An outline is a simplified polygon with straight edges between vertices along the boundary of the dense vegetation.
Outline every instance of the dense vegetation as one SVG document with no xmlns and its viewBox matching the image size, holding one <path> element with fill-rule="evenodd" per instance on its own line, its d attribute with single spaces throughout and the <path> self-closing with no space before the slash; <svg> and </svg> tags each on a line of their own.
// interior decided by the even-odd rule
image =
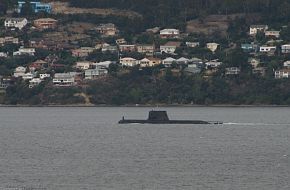
<svg viewBox="0 0 290 190">
<path fill-rule="evenodd" d="M 89 0 L 69 0 L 72 6 L 87 8 L 91 7 L 110 8 L 116 8 L 133 10 L 143 14 L 145 23 L 152 26 L 157 25 L 165 26 L 178 24 L 194 18 L 201 18 L 209 14 L 213 14 L 252 13 L 261 13 L 266 20 L 278 21 L 279 22 L 289 20 L 290 16 L 290 4 L 289 0 L 215 0 L 145 0 Z"/>
</svg>

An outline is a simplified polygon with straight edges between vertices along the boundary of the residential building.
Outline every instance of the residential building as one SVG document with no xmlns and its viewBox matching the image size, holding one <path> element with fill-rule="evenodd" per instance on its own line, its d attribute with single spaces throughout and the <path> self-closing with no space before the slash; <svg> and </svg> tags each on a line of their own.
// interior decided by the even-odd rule
<svg viewBox="0 0 290 190">
<path fill-rule="evenodd" d="M 259 50 L 261 53 L 274 53 L 276 51 L 277 47 L 275 46 L 261 46 Z"/>
<path fill-rule="evenodd" d="M 135 45 L 121 44 L 123 45 L 119 45 L 119 48 L 120 52 L 135 52 L 136 50 L 136 46 Z"/>
<path fill-rule="evenodd" d="M 124 57 L 126 58 L 122 58 L 121 57 L 120 62 L 122 65 L 123 66 L 127 66 L 131 67 L 135 66 L 139 64 L 139 61 L 133 58 L 129 57 Z"/>
<path fill-rule="evenodd" d="M 155 49 L 154 45 L 139 45 L 135 46 L 137 47 L 137 52 L 144 54 L 147 56 L 153 56 Z"/>
<path fill-rule="evenodd" d="M 212 60 L 205 63 L 207 69 L 212 68 L 210 69 L 214 69 L 218 67 L 223 63 L 221 62 L 217 59 L 216 60 Z"/>
<path fill-rule="evenodd" d="M 2 46 L 6 44 L 19 44 L 19 39 L 18 38 L 10 37 L 3 37 L 1 38 L 0 39 L 0 46 Z"/>
<path fill-rule="evenodd" d="M 15 52 L 13 52 L 13 56 L 18 56 L 25 55 L 34 56 L 36 52 L 35 49 L 36 48 L 26 48 L 22 47 L 20 48 L 19 49 L 19 50 Z"/>
<path fill-rule="evenodd" d="M 51 5 L 46 3 L 42 3 L 38 1 L 31 1 L 30 4 L 34 13 L 42 12 L 51 13 L 52 11 L 52 7 Z M 26 2 L 24 1 L 18 1 L 18 5 L 17 12 L 20 13 L 21 13 L 22 9 L 23 5 L 24 6 Z"/>
<path fill-rule="evenodd" d="M 53 84 L 57 86 L 72 86 L 76 84 L 75 79 L 75 77 L 76 73 L 72 72 L 68 73 L 56 73 L 54 76 L 53 80 Z"/>
<path fill-rule="evenodd" d="M 4 52 L 0 52 L 0 59 L 1 57 L 4 58 L 8 57 L 8 54 Z"/>
<path fill-rule="evenodd" d="M 214 52 L 218 49 L 219 45 L 218 43 L 207 43 L 206 46 L 210 51 Z"/>
<path fill-rule="evenodd" d="M 16 68 L 15 69 L 13 76 L 17 78 L 19 77 L 23 77 L 26 71 L 26 68 L 21 66 L 20 66 Z"/>
<path fill-rule="evenodd" d="M 254 68 L 252 71 L 253 74 L 261 76 L 265 76 L 266 74 L 266 69 L 268 68 L 264 67 L 256 67 L 258 68 Z"/>
<path fill-rule="evenodd" d="M 85 70 L 85 79 L 88 80 L 92 80 L 97 78 L 101 76 L 107 75 L 108 74 L 108 70 L 104 68 L 100 67 L 96 67 L 98 68 Z"/>
<path fill-rule="evenodd" d="M 46 61 L 40 60 L 38 60 L 34 62 L 29 65 L 29 69 L 30 71 L 39 70 L 43 69 L 46 65 L 47 66 L 48 63 Z"/>
<path fill-rule="evenodd" d="M 241 70 L 239 69 L 241 68 L 235 67 L 228 67 L 230 68 L 226 68 L 225 71 L 225 75 L 239 75 Z"/>
<path fill-rule="evenodd" d="M 166 44 L 160 46 L 160 51 L 161 53 L 174 54 L 174 53 L 179 46 L 180 48 L 181 42 L 169 41 L 171 42 L 167 42 Z"/>
<path fill-rule="evenodd" d="M 290 68 L 290 61 L 285 61 L 283 64 L 284 67 Z"/>
<path fill-rule="evenodd" d="M 251 52 L 256 51 L 257 47 L 258 46 L 252 43 L 251 44 L 247 43 L 245 44 L 241 44 L 241 48 L 244 52 L 248 53 Z"/>
<path fill-rule="evenodd" d="M 152 67 L 158 65 L 160 65 L 162 62 L 162 60 L 158 58 L 148 57 L 149 58 L 145 58 L 139 61 L 140 66 L 143 67 Z"/>
<path fill-rule="evenodd" d="M 284 44 L 286 45 L 282 45 L 281 48 L 281 52 L 285 54 L 290 53 L 290 44 Z"/>
<path fill-rule="evenodd" d="M 29 82 L 29 88 L 32 88 L 39 85 L 42 81 L 40 78 L 32 78 Z"/>
<path fill-rule="evenodd" d="M 183 71 L 186 75 L 193 75 L 201 73 L 201 68 L 197 67 L 193 67 L 189 66 L 190 67 L 186 67 Z"/>
<path fill-rule="evenodd" d="M 259 67 L 257 66 L 260 64 L 260 60 L 256 58 L 249 58 L 248 61 L 249 64 L 252 65 L 253 68 Z"/>
<path fill-rule="evenodd" d="M 93 62 L 87 61 L 78 61 L 80 62 L 76 62 L 75 67 L 76 68 L 82 70 L 86 70 L 92 68 Z"/>
<path fill-rule="evenodd" d="M 177 58 L 176 63 L 179 65 L 187 65 L 188 64 L 190 60 L 186 58 L 182 57 L 178 59 Z"/>
<path fill-rule="evenodd" d="M 11 85 L 13 84 L 13 82 L 11 78 L 12 77 L 4 77 L 0 76 L 0 89 L 5 89 Z"/>
<path fill-rule="evenodd" d="M 276 79 L 289 78 L 290 74 L 290 69 L 283 69 L 275 71 L 275 77 Z"/>
<path fill-rule="evenodd" d="M 112 64 L 115 64 L 117 62 L 109 61 L 102 61 L 104 62 L 99 62 L 93 63 L 93 65 L 96 69 L 97 67 L 100 68 L 110 68 L 108 67 Z"/>
<path fill-rule="evenodd" d="M 162 64 L 166 67 L 171 67 L 173 63 L 176 63 L 176 59 L 172 58 L 173 57 L 169 57 L 167 58 L 162 61 Z"/>
<path fill-rule="evenodd" d="M 256 35 L 260 30 L 260 32 L 264 32 L 269 29 L 268 25 L 252 25 L 250 26 L 250 30 L 249 34 L 252 35 Z"/>
<path fill-rule="evenodd" d="M 50 18 L 43 18 L 39 19 L 33 21 L 35 22 L 33 22 L 35 27 L 38 29 L 42 30 L 47 29 L 55 29 L 57 25 L 57 20 Z"/>
<path fill-rule="evenodd" d="M 177 29 L 164 29 L 160 31 L 160 38 L 166 39 L 173 38 L 179 38 L 180 36 L 180 31 Z"/>
<path fill-rule="evenodd" d="M 41 73 L 43 74 L 39 74 L 39 78 L 42 80 L 47 79 L 45 78 L 50 78 L 52 76 L 50 74 L 46 73 Z"/>
<path fill-rule="evenodd" d="M 109 45 L 108 43 L 108 46 L 103 46 L 101 50 L 103 52 L 117 53 L 118 51 L 118 47 L 117 46 Z"/>
<path fill-rule="evenodd" d="M 265 31 L 265 36 L 268 37 L 272 37 L 279 38 L 280 36 L 280 31 L 276 31 L 270 30 L 272 31 Z"/>
<path fill-rule="evenodd" d="M 21 30 L 28 24 L 28 20 L 25 18 L 6 18 L 4 22 L 4 26 L 7 28 L 19 28 L 17 29 Z"/>
<path fill-rule="evenodd" d="M 72 56 L 77 57 L 86 57 L 95 50 L 94 48 L 90 47 L 80 47 L 82 48 L 72 50 Z"/>
<path fill-rule="evenodd" d="M 127 44 L 127 42 L 124 38 L 120 38 L 116 40 L 116 44 L 119 45 L 123 44 Z"/>
<path fill-rule="evenodd" d="M 97 32 L 104 36 L 114 36 L 118 33 L 117 26 L 116 28 L 115 24 L 111 23 L 106 23 L 108 24 L 101 24 L 99 25 L 95 28 Z"/>
<path fill-rule="evenodd" d="M 199 46 L 201 44 L 198 42 L 186 42 L 186 46 L 189 47 L 194 48 Z"/>
</svg>

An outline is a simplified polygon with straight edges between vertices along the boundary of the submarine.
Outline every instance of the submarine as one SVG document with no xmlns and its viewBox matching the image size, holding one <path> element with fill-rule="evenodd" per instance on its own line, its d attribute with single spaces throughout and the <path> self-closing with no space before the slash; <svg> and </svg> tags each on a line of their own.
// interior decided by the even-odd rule
<svg viewBox="0 0 290 190">
<path fill-rule="evenodd" d="M 223 122 L 217 121 L 212 121 L 194 120 L 170 120 L 168 116 L 166 111 L 151 111 L 150 110 L 149 115 L 147 120 L 141 120 L 125 119 L 123 116 L 122 120 L 119 121 L 119 124 L 223 124 Z"/>
</svg>

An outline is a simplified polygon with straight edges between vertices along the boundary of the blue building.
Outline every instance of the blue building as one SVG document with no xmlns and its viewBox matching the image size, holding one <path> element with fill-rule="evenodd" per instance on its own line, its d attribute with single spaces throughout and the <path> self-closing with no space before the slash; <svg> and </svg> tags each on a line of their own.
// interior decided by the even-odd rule
<svg viewBox="0 0 290 190">
<path fill-rule="evenodd" d="M 42 12 L 51 13 L 52 9 L 51 5 L 46 3 L 36 2 L 34 1 L 29 3 L 31 4 L 33 10 L 35 13 Z M 18 5 L 17 12 L 20 13 L 21 13 L 22 8 L 25 3 L 24 1 L 18 1 Z"/>
</svg>

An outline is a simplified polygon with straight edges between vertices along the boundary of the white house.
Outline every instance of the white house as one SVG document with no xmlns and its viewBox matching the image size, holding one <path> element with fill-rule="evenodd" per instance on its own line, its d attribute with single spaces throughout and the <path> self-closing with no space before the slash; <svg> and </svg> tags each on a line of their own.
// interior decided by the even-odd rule
<svg viewBox="0 0 290 190">
<path fill-rule="evenodd" d="M 212 60 L 205 63 L 206 67 L 209 68 L 209 67 L 212 68 L 217 68 L 218 67 L 223 63 L 221 62 L 220 61 L 216 59 L 217 60 Z"/>
<path fill-rule="evenodd" d="M 186 58 L 182 57 L 176 60 L 177 65 L 178 64 L 181 65 L 187 65 L 188 64 L 190 60 Z"/>
<path fill-rule="evenodd" d="M 105 61 L 101 62 L 97 62 L 92 64 L 96 67 L 105 68 L 109 68 L 110 64 L 111 64 L 115 63 L 111 61 Z"/>
<path fill-rule="evenodd" d="M 261 46 L 259 50 L 262 54 L 263 53 L 275 52 L 277 48 L 276 46 Z"/>
<path fill-rule="evenodd" d="M 39 75 L 41 80 L 44 80 L 46 78 L 50 78 L 51 75 L 46 73 L 41 74 Z"/>
<path fill-rule="evenodd" d="M 72 73 L 56 73 L 54 76 L 53 80 L 53 84 L 57 86 L 73 86 L 75 83 L 75 73 L 71 72 Z"/>
<path fill-rule="evenodd" d="M 219 45 L 218 43 L 207 43 L 206 46 L 210 51 L 214 52 L 218 49 Z"/>
<path fill-rule="evenodd" d="M 34 56 L 36 52 L 35 48 L 25 48 L 21 47 L 20 49 L 19 47 L 19 50 L 15 52 L 13 52 L 13 56 L 17 56 L 24 55 Z"/>
<path fill-rule="evenodd" d="M 272 37 L 279 38 L 280 36 L 280 31 L 265 31 L 265 36 L 268 37 Z"/>
<path fill-rule="evenodd" d="M 176 62 L 176 59 L 169 57 L 165 59 L 162 61 L 162 64 L 166 67 L 171 67 L 172 64 Z"/>
<path fill-rule="evenodd" d="M 20 30 L 24 28 L 28 23 L 28 20 L 25 18 L 6 18 L 4 24 L 5 27 L 8 28 L 18 28 Z"/>
<path fill-rule="evenodd" d="M 174 54 L 174 53 L 179 46 L 180 48 L 180 44 L 182 43 L 178 42 L 168 42 L 165 44 L 160 46 L 160 51 L 161 53 Z"/>
<path fill-rule="evenodd" d="M 169 38 L 179 38 L 180 34 L 180 31 L 177 29 L 164 29 L 160 31 L 160 37 L 164 39 Z"/>
<path fill-rule="evenodd" d="M 285 61 L 283 64 L 284 67 L 290 68 L 290 61 Z"/>
<path fill-rule="evenodd" d="M 188 47 L 195 48 L 193 47 L 197 47 L 201 44 L 198 42 L 186 42 L 186 46 Z"/>
<path fill-rule="evenodd" d="M 289 53 L 290 53 L 290 44 L 284 44 L 286 45 L 282 45 L 281 48 L 281 52 L 286 54 Z"/>
<path fill-rule="evenodd" d="M 124 57 L 126 58 L 122 58 L 121 57 L 120 62 L 122 65 L 123 66 L 127 66 L 131 67 L 135 66 L 139 64 L 138 60 L 135 59 L 130 57 Z"/>
<path fill-rule="evenodd" d="M 238 75 L 240 72 L 241 71 L 240 68 L 236 67 L 228 67 L 230 68 L 226 68 L 225 71 L 225 75 Z"/>
<path fill-rule="evenodd" d="M 104 68 L 98 67 L 95 69 L 89 69 L 85 70 L 85 79 L 87 80 L 91 80 L 96 78 L 100 76 L 106 75 L 108 72 L 108 70 Z"/>
<path fill-rule="evenodd" d="M 256 68 L 260 63 L 260 60 L 256 58 L 249 58 L 248 61 L 249 64 L 253 66 L 252 67 Z"/>
<path fill-rule="evenodd" d="M 252 25 L 250 26 L 250 30 L 249 34 L 251 35 L 255 35 L 259 32 L 257 31 L 264 32 L 269 29 L 268 25 Z"/>
<path fill-rule="evenodd" d="M 289 78 L 290 74 L 290 69 L 281 69 L 283 70 L 279 70 L 275 71 L 275 77 L 276 79 Z"/>
<path fill-rule="evenodd" d="M 4 57 L 4 58 L 8 57 L 8 54 L 4 52 L 0 52 L 0 57 Z"/>
<path fill-rule="evenodd" d="M 93 64 L 93 62 L 87 61 L 79 61 L 81 62 L 76 62 L 75 68 L 76 67 L 78 69 L 82 70 L 86 70 L 91 68 Z"/>
<path fill-rule="evenodd" d="M 22 77 L 23 80 L 31 80 L 32 79 L 37 75 L 33 72 L 27 72 L 29 73 L 25 73 Z"/>
<path fill-rule="evenodd" d="M 34 78 L 30 80 L 29 83 L 29 88 L 32 88 L 40 84 L 42 81 L 40 78 Z"/>
<path fill-rule="evenodd" d="M 25 67 L 20 66 L 16 68 L 14 72 L 13 76 L 17 78 L 18 77 L 23 77 L 25 75 L 26 69 Z"/>
</svg>

